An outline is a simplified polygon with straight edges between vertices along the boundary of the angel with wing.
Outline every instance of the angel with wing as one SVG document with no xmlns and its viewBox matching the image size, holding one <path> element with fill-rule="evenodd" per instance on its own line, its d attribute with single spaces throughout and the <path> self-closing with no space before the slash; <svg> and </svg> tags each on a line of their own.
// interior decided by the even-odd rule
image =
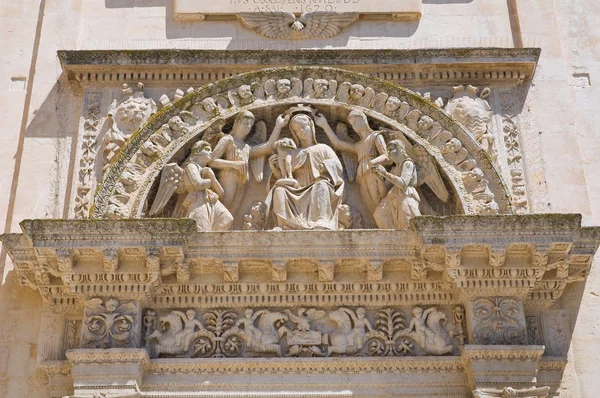
<svg viewBox="0 0 600 398">
<path fill-rule="evenodd" d="M 385 184 L 373 173 L 369 162 L 379 156 L 387 154 L 385 142 L 380 132 L 372 130 L 364 113 L 358 110 L 352 110 L 348 117 L 348 121 L 360 138 L 359 142 L 354 142 L 349 138 L 346 125 L 342 123 L 338 124 L 337 133 L 333 132 L 324 115 L 317 115 L 315 119 L 316 124 L 324 130 L 335 149 L 342 152 L 342 156 L 347 175 L 350 182 L 356 180 L 359 184 L 362 199 L 370 214 L 374 212 L 376 207 L 385 196 L 387 190 Z"/>
<path fill-rule="evenodd" d="M 250 170 L 257 182 L 262 182 L 265 162 L 265 157 L 273 153 L 273 145 L 279 138 L 281 130 L 289 122 L 289 116 L 279 116 L 271 135 L 267 141 L 267 125 L 262 121 L 255 122 L 255 117 L 250 111 L 242 111 L 236 117 L 231 131 L 229 135 L 223 134 L 216 145 L 213 153 L 212 160 L 208 165 L 220 169 L 220 179 L 224 189 L 223 203 L 234 215 L 241 204 L 249 178 Z M 244 142 L 255 125 L 255 130 L 254 138 L 258 141 L 254 146 Z"/>
<path fill-rule="evenodd" d="M 193 145 L 190 155 L 181 168 L 177 163 L 167 164 L 163 170 L 158 191 L 150 211 L 150 215 L 155 215 L 163 209 L 175 192 L 179 195 L 175 207 L 173 217 L 186 217 L 196 220 L 198 231 L 222 231 L 229 230 L 234 219 L 228 209 L 220 202 L 219 198 L 224 196 L 224 190 L 211 169 L 207 166 L 212 158 L 212 151 L 209 143 L 201 140 Z"/>
<path fill-rule="evenodd" d="M 246 26 L 257 31 L 261 35 L 274 39 L 327 39 L 340 33 L 342 29 L 356 21 L 360 17 L 358 13 L 311 12 L 306 12 L 297 17 L 291 12 L 240 13 L 240 19 Z"/>
<path fill-rule="evenodd" d="M 442 180 L 438 170 L 430 156 L 420 147 L 414 147 L 400 132 L 396 137 L 387 144 L 387 154 L 374 159 L 370 163 L 375 174 L 392 186 L 386 196 L 379 204 L 374 213 L 374 218 L 378 227 L 382 229 L 393 229 L 404 230 L 408 228 L 411 219 L 422 214 L 419 208 L 421 199 L 416 187 L 426 183 L 438 197 L 444 202 L 448 200 L 449 194 Z M 383 164 L 392 164 L 391 170 L 387 171 Z"/>
</svg>

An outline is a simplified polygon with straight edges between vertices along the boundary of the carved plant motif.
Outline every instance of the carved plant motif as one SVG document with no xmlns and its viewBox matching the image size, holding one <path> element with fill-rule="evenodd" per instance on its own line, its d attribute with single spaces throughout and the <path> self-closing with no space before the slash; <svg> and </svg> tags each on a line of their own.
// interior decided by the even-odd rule
<svg viewBox="0 0 600 398">
<path fill-rule="evenodd" d="M 513 345 L 526 344 L 527 340 L 527 335 L 525 327 L 520 320 L 523 316 L 522 308 L 517 300 L 509 298 L 478 298 L 473 305 L 473 314 L 476 320 L 476 324 L 474 328 L 474 334 L 475 344 L 494 345 Z"/>
<path fill-rule="evenodd" d="M 98 298 L 86 301 L 85 306 L 85 314 L 82 331 L 82 348 L 109 348 L 132 347 L 136 346 L 137 305 L 134 303 L 128 303 L 120 304 L 116 299 L 109 299 L 105 301 Z"/>
</svg>

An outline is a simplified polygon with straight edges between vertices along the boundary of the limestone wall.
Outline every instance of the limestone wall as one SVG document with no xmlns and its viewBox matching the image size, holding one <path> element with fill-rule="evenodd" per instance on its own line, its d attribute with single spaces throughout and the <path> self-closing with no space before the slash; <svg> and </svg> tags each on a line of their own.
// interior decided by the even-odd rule
<svg viewBox="0 0 600 398">
<path fill-rule="evenodd" d="M 599 29 L 596 22 L 600 14 L 600 6 L 596 0 L 537 0 L 519 1 L 516 10 L 512 0 L 424 0 L 422 20 L 409 22 L 383 21 L 360 21 L 329 41 L 275 41 L 263 38 L 235 21 L 174 22 L 170 0 L 139 1 L 135 0 L 1 0 L 0 5 L 0 61 L 3 67 L 0 73 L 0 221 L 5 232 L 18 231 L 20 220 L 31 218 L 66 218 L 71 214 L 77 147 L 76 138 L 82 122 L 83 89 L 64 78 L 56 53 L 59 49 L 150 49 L 161 48 L 224 49 L 290 49 L 301 48 L 402 49 L 468 47 L 511 47 L 521 42 L 527 47 L 541 47 L 542 53 L 533 81 L 519 88 L 523 106 L 521 116 L 516 119 L 523 145 L 531 207 L 536 212 L 575 212 L 583 214 L 585 225 L 600 225 L 600 180 L 596 172 L 600 166 L 600 142 L 595 122 L 600 121 L 600 104 L 595 79 L 600 69 Z M 44 337 L 42 301 L 38 294 L 18 284 L 10 259 L 6 259 L 0 297 L 0 395 L 10 397 L 47 396 L 45 377 L 35 361 L 56 358 L 57 353 L 39 352 L 36 347 Z M 567 309 L 569 323 L 575 329 L 569 352 L 570 364 L 563 380 L 562 397 L 593 397 L 598 386 L 598 368 L 595 364 L 600 348 L 597 334 L 600 329 L 598 286 L 600 274 L 596 266 L 588 278 L 586 289 L 580 285 L 567 291 L 555 309 Z M 156 100 L 162 91 L 145 81 Z M 121 81 L 114 82 L 113 97 L 117 97 Z"/>
</svg>

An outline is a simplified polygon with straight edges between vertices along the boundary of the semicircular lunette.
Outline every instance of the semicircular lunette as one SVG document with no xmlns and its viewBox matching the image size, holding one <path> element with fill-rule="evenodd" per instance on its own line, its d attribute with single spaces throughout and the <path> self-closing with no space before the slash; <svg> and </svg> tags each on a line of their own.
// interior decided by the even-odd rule
<svg viewBox="0 0 600 398">
<path fill-rule="evenodd" d="M 227 161 L 238 158 L 226 151 L 237 146 L 228 146 L 220 141 L 242 139 L 247 144 L 236 148 L 249 147 L 253 155 L 244 155 L 248 161 L 242 185 L 225 183 L 229 196 L 226 205 L 235 218 L 233 229 L 242 229 L 244 215 L 256 201 L 263 201 L 271 184 L 269 158 L 278 149 L 272 144 L 279 114 L 302 113 L 298 108 L 305 107 L 313 121 L 323 114 L 330 129 L 329 133 L 316 122 L 317 142 L 333 146 L 342 164 L 346 191 L 343 203 L 358 209 L 364 227 L 375 227 L 368 193 L 364 192 L 364 174 L 370 174 L 363 159 L 373 160 L 393 140 L 401 140 L 416 164 L 421 213 L 434 215 L 511 213 L 512 209 L 507 189 L 490 157 L 457 122 L 431 102 L 406 89 L 370 76 L 338 69 L 319 67 L 269 68 L 241 75 L 202 87 L 163 109 L 131 137 L 127 144 L 115 157 L 94 199 L 92 218 L 137 218 L 152 215 L 177 216 L 174 198 L 158 212 L 152 210 L 165 165 L 175 163 L 181 167 L 195 143 L 202 139 L 210 144 L 216 158 Z M 361 135 L 349 120 L 350 114 L 364 113 L 367 127 L 381 137 L 366 147 L 380 149 L 370 155 L 361 154 Z M 234 120 L 242 113 L 251 113 L 250 130 L 236 137 Z M 210 163 L 211 168 L 219 169 L 216 180 L 223 182 L 232 178 L 221 174 L 234 174 L 231 167 Z M 293 138 L 285 123 L 277 134 L 283 140 Z M 239 195 L 230 193 L 242 186 Z"/>
</svg>

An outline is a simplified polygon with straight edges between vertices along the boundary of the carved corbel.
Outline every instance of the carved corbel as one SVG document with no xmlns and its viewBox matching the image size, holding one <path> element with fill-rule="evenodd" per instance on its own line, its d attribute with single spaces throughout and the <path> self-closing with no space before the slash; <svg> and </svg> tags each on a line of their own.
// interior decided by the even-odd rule
<svg viewBox="0 0 600 398">
<path fill-rule="evenodd" d="M 287 261 L 285 260 L 273 260 L 272 263 L 272 277 L 273 281 L 278 282 L 283 282 L 287 281 Z"/>
<path fill-rule="evenodd" d="M 335 264 L 333 260 L 320 260 L 318 264 L 318 275 L 319 281 L 324 282 L 332 282 L 334 279 L 334 274 Z"/>
<path fill-rule="evenodd" d="M 119 256 L 117 250 L 113 249 L 103 249 L 102 251 L 103 259 L 102 257 L 103 262 L 103 266 L 104 272 L 110 273 L 114 273 L 118 270 L 119 260 Z"/>
<path fill-rule="evenodd" d="M 489 262 L 490 266 L 495 267 L 500 267 L 504 266 L 506 258 L 506 254 L 496 251 L 490 250 L 489 257 Z"/>
<path fill-rule="evenodd" d="M 383 280 L 383 266 L 384 260 L 370 260 L 367 267 L 367 281 L 372 282 L 377 282 Z"/>
<path fill-rule="evenodd" d="M 460 250 L 458 251 L 447 251 L 445 260 L 446 264 L 446 268 L 456 268 L 460 266 L 461 264 L 461 252 Z"/>
<path fill-rule="evenodd" d="M 68 273 L 73 272 L 73 255 L 72 250 L 68 249 L 60 249 L 56 251 L 57 266 L 59 273 Z"/>
<path fill-rule="evenodd" d="M 412 261 L 411 268 L 411 279 L 414 280 L 423 280 L 427 278 L 427 268 L 424 261 L 418 260 L 414 260 L 416 261 Z"/>
<path fill-rule="evenodd" d="M 228 282 L 239 282 L 239 265 L 238 261 L 232 260 L 234 261 L 223 261 L 223 276 L 225 281 Z"/>
<path fill-rule="evenodd" d="M 475 344 L 486 345 L 524 345 L 528 343 L 525 316 L 522 302 L 519 298 L 511 297 L 479 297 L 468 300 L 467 315 L 469 334 L 469 340 Z"/>
</svg>

